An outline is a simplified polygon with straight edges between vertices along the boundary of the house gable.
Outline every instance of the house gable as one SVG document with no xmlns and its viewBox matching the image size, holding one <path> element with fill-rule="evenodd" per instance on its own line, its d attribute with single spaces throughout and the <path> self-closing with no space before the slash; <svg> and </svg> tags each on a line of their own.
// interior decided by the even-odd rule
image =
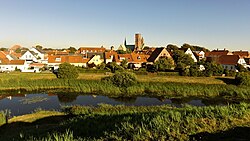
<svg viewBox="0 0 250 141">
<path fill-rule="evenodd" d="M 148 62 L 157 62 L 155 61 L 160 60 L 158 59 L 162 57 L 167 58 L 171 58 L 172 60 L 172 58 L 169 52 L 164 48 L 156 48 L 152 53 L 148 59 Z"/>
</svg>

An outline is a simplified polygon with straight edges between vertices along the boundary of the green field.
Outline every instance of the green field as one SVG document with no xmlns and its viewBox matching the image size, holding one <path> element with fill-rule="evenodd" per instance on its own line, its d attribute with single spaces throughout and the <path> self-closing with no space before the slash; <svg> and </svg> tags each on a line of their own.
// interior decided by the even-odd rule
<svg viewBox="0 0 250 141">
<path fill-rule="evenodd" d="M 20 141 L 33 140 L 63 140 L 70 141 L 74 139 L 77 140 L 175 140 L 192 140 L 196 139 L 209 140 L 219 140 L 223 139 L 232 140 L 245 140 L 249 139 L 250 121 L 250 111 L 249 104 L 245 104 L 222 106 L 194 107 L 189 106 L 181 108 L 176 108 L 165 105 L 166 106 L 144 106 L 138 107 L 117 105 L 119 106 L 114 106 L 103 104 L 98 107 L 87 107 L 75 106 L 64 109 L 64 113 L 54 111 L 38 111 L 34 113 L 10 119 L 9 124 L 7 124 L 0 126 L 0 140 L 16 140 Z"/>
<path fill-rule="evenodd" d="M 118 97 L 142 96 L 157 97 L 171 98 L 172 97 L 200 97 L 209 98 L 222 97 L 232 99 L 242 99 L 246 100 L 250 99 L 250 88 L 245 86 L 238 86 L 231 84 L 226 83 L 231 83 L 235 80 L 233 78 L 199 77 L 192 77 L 170 76 L 161 76 L 153 74 L 147 75 L 137 75 L 138 83 L 132 86 L 125 88 L 120 88 L 110 83 L 100 81 L 101 78 L 109 76 L 101 73 L 96 74 L 92 73 L 81 73 L 79 78 L 76 80 L 69 80 L 57 79 L 54 74 L 20 73 L 11 73 L 9 74 L 0 74 L 1 77 L 0 86 L 1 93 L 6 93 L 6 91 L 16 91 L 19 93 L 23 91 L 29 91 L 31 92 L 36 91 L 61 92 L 88 94 L 105 95 L 107 96 Z"/>
<path fill-rule="evenodd" d="M 138 106 L 140 107 L 118 105 L 114 106 L 103 104 L 98 107 L 86 107 L 77 106 L 65 108 L 62 112 L 52 111 L 35 111 L 34 113 L 11 118 L 8 124 L 4 124 L 5 120 L 4 112 L 0 113 L 0 140 L 19 140 L 17 141 L 36 140 L 48 141 L 61 140 L 69 141 L 76 140 L 219 140 L 223 139 L 230 140 L 246 140 L 250 138 L 249 134 L 250 130 L 250 104 L 241 103 L 241 104 L 222 106 L 215 106 L 199 107 L 185 106 L 181 108 L 172 107 L 168 105 L 158 106 Z M 132 86 L 125 88 L 120 88 L 108 82 L 101 81 L 101 78 L 108 76 L 103 73 L 81 73 L 77 80 L 67 80 L 57 79 L 52 73 L 19 73 L 15 72 L 10 74 L 0 73 L 0 89 L 4 93 L 8 90 L 16 90 L 21 93 L 23 91 L 38 91 L 45 90 L 55 92 L 63 92 L 69 94 L 74 93 L 104 95 L 115 97 L 146 96 L 151 97 L 160 97 L 167 98 L 176 97 L 180 98 L 187 97 L 213 98 L 222 97 L 227 99 L 250 100 L 250 87 L 238 86 L 233 84 L 234 78 L 226 77 L 193 77 L 171 76 L 161 76 L 156 74 L 142 75 L 137 75 L 138 83 Z"/>
</svg>

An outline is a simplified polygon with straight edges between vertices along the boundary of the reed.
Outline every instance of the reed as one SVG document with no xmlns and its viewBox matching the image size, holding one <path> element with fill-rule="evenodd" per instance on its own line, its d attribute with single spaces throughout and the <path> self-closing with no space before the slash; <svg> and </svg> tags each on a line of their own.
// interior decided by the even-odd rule
<svg viewBox="0 0 250 141">
<path fill-rule="evenodd" d="M 40 120 L 30 122 L 29 124 L 15 124 L 12 122 L 10 126 L 16 128 L 1 128 L 0 126 L 1 139 L 10 140 L 41 140 L 45 141 L 50 140 L 110 140 L 190 140 L 196 135 L 203 132 L 211 133 L 211 134 L 229 130 L 230 129 L 241 126 L 246 126 L 250 127 L 250 104 L 241 103 L 236 105 L 219 106 L 197 107 L 189 106 L 187 105 L 181 108 L 178 108 L 167 105 L 157 106 L 125 106 L 121 105 L 113 106 L 106 104 L 101 104 L 97 107 L 85 106 L 81 106 L 65 107 L 63 110 L 67 115 L 61 114 L 57 116 L 46 117 L 45 119 L 36 118 Z M 9 132 L 13 133 L 11 138 Z M 32 114 L 28 116 L 32 117 Z M 250 135 L 246 135 L 247 138 Z"/>
<path fill-rule="evenodd" d="M 50 79 L 41 79 L 35 80 L 18 79 L 20 80 L 12 79 L 0 81 L 0 91 L 13 90 L 38 91 L 45 90 L 52 90 L 63 91 L 67 90 L 69 92 L 89 93 L 98 95 L 117 96 L 149 96 L 151 97 L 160 96 L 168 98 L 175 97 L 191 97 L 189 96 L 209 98 L 214 97 L 221 97 L 237 99 L 243 99 L 245 100 L 250 99 L 250 87 L 245 86 L 241 86 L 218 84 L 211 84 L 189 83 L 167 82 L 139 82 L 129 87 L 118 87 L 108 82 L 104 82 L 97 80 L 84 80 L 80 79 L 74 80 Z"/>
</svg>

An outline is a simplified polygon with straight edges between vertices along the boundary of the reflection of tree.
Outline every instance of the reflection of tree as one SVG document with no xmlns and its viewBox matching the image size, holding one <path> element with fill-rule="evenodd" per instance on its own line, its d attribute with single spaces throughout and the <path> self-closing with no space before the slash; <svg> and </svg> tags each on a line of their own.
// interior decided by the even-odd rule
<svg viewBox="0 0 250 141">
<path fill-rule="evenodd" d="M 108 97 L 112 99 L 113 99 L 118 102 L 129 103 L 135 103 L 135 102 L 137 98 L 138 97 Z"/>
<path fill-rule="evenodd" d="M 194 99 L 192 98 L 189 97 L 185 98 L 173 98 L 169 100 L 171 100 L 173 104 L 184 104 L 189 102 Z"/>
<path fill-rule="evenodd" d="M 203 102 L 206 106 L 215 105 L 223 105 L 240 103 L 240 102 L 235 101 L 222 98 L 214 98 L 212 99 L 202 99 L 202 104 Z"/>
<path fill-rule="evenodd" d="M 68 94 L 70 93 L 66 94 L 67 93 L 63 94 L 59 94 L 57 95 L 59 102 L 65 103 L 69 103 L 73 102 L 77 99 L 78 95 L 76 94 Z"/>
<path fill-rule="evenodd" d="M 162 97 L 157 97 L 158 100 L 162 102 L 163 102 L 167 99 L 165 97 L 161 96 Z"/>
</svg>

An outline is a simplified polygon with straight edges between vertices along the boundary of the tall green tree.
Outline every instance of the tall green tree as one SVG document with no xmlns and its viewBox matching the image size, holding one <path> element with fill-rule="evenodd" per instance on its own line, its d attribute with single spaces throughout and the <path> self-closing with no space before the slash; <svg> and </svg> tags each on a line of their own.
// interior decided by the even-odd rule
<svg viewBox="0 0 250 141">
<path fill-rule="evenodd" d="M 174 61 L 172 59 L 168 58 L 161 58 L 157 61 L 156 61 L 154 65 L 157 71 L 164 71 L 172 69 L 174 66 Z"/>
<path fill-rule="evenodd" d="M 63 63 L 59 65 L 59 67 L 58 71 L 56 75 L 57 75 L 57 78 L 62 79 L 77 79 L 79 75 L 79 73 L 76 67 L 75 66 L 68 63 Z"/>
<path fill-rule="evenodd" d="M 185 54 L 183 51 L 177 50 L 173 53 L 173 58 L 175 62 L 176 66 L 176 69 L 181 70 L 182 70 L 194 64 L 194 60 L 192 58 L 189 54 Z"/>
<path fill-rule="evenodd" d="M 74 47 L 70 47 L 67 49 L 71 51 L 69 53 L 75 54 L 74 53 L 78 50 Z"/>
<path fill-rule="evenodd" d="M 120 66 L 124 68 L 125 69 L 127 69 L 128 65 L 128 63 L 127 59 L 123 59 L 125 60 L 122 60 Z"/>
<path fill-rule="evenodd" d="M 167 46 L 167 51 L 170 52 L 174 52 L 179 49 L 179 47 L 175 45 L 170 44 L 168 45 Z"/>
</svg>

